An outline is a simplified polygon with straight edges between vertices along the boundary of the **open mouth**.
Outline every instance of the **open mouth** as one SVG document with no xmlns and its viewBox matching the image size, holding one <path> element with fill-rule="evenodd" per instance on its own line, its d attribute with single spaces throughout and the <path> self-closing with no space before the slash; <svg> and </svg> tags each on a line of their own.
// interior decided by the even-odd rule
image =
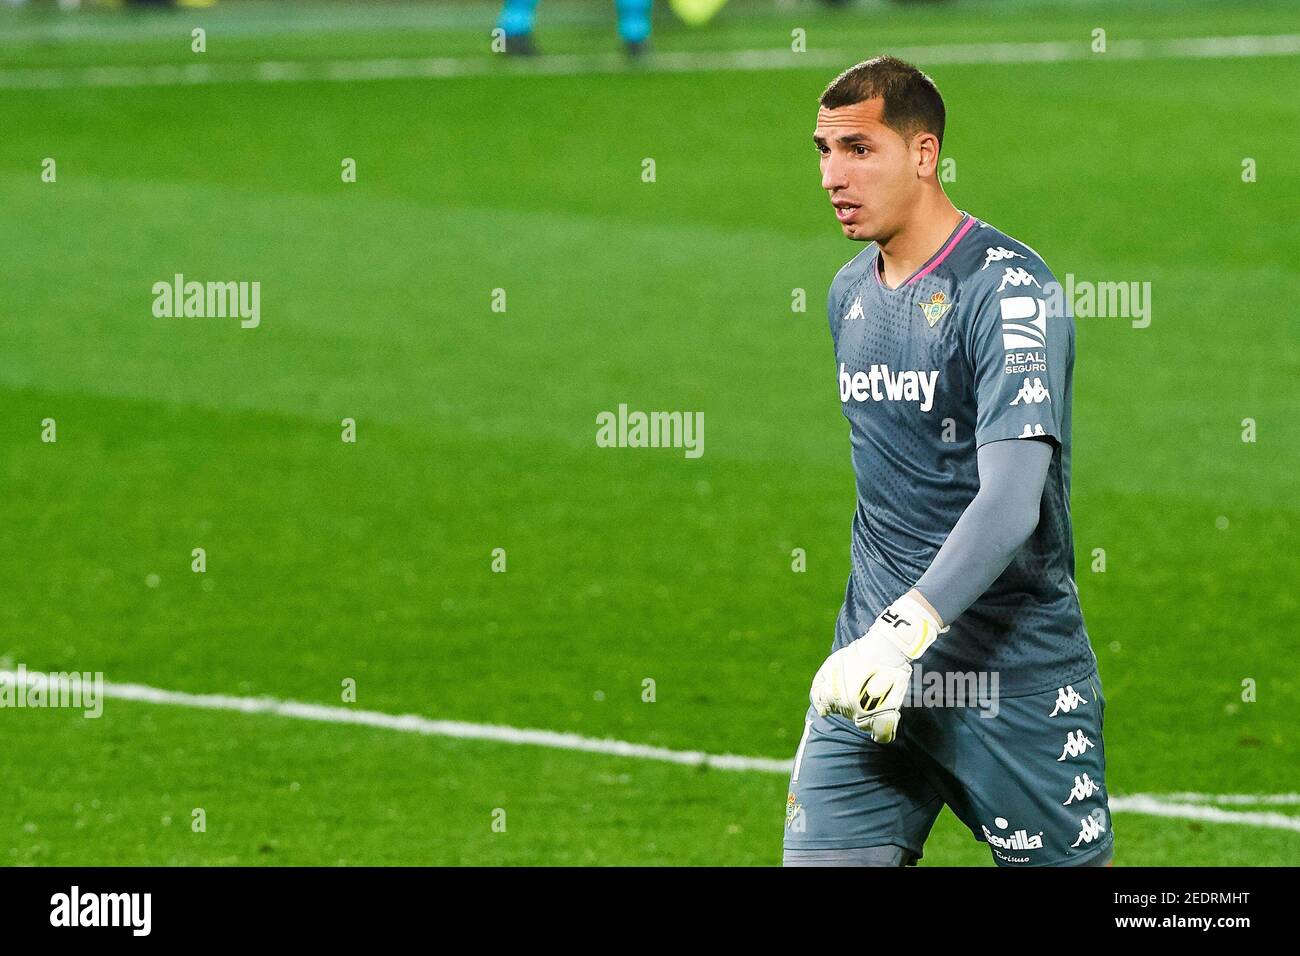
<svg viewBox="0 0 1300 956">
<path fill-rule="evenodd" d="M 861 207 L 859 205 L 837 202 L 835 205 L 835 214 L 838 221 L 845 223 L 853 219 L 856 214 Z"/>
</svg>

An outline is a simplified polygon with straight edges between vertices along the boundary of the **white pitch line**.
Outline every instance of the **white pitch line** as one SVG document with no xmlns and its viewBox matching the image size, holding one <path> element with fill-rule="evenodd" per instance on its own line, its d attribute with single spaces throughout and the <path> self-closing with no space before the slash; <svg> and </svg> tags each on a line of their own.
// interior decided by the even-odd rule
<svg viewBox="0 0 1300 956">
<path fill-rule="evenodd" d="M 215 694 L 196 694 L 162 689 L 144 685 L 105 682 L 102 687 L 103 697 L 144 703 L 256 714 L 266 714 L 327 723 L 358 725 L 429 736 L 479 740 L 603 754 L 727 770 L 789 774 L 791 761 L 669 749 L 611 739 L 590 738 L 571 733 L 426 718 L 418 715 L 394 715 L 383 712 L 281 700 L 267 697 L 244 697 Z M 28 686 L 49 687 L 49 678 L 43 673 L 28 672 L 24 676 Z M 0 684 L 14 684 L 19 676 L 15 671 L 0 670 Z"/>
<path fill-rule="evenodd" d="M 798 54 L 785 48 L 747 50 L 658 52 L 631 68 L 620 53 L 546 55 L 529 61 L 490 54 L 473 57 L 440 57 L 134 66 L 0 69 L 0 89 L 56 89 L 218 85 L 237 83 L 344 82 L 403 79 L 449 79 L 482 76 L 595 75 L 617 73 L 685 73 L 707 71 L 761 71 L 839 67 L 862 58 L 863 50 L 817 49 Z M 1292 56 L 1300 54 L 1300 34 L 1114 40 L 1105 53 L 1093 53 L 1087 41 L 976 43 L 896 47 L 884 44 L 879 50 L 926 66 L 1043 63 L 1085 61 Z"/>
<path fill-rule="evenodd" d="M 383 712 L 281 700 L 274 698 L 179 692 L 137 684 L 104 682 L 102 697 L 143 703 L 255 714 L 264 714 L 327 723 L 372 727 L 427 736 L 475 740 L 599 754 L 726 770 L 790 775 L 792 760 L 677 750 L 617 740 L 586 737 L 571 733 L 428 718 L 416 715 L 394 715 Z M 1109 806 L 1113 811 L 1300 831 L 1300 818 L 1277 813 L 1230 811 L 1206 804 L 1227 803 L 1254 805 L 1299 803 L 1300 794 L 1215 794 L 1179 793 L 1166 795 L 1140 794 L 1110 797 Z M 40 672 L 24 672 L 25 684 L 49 688 L 49 676 Z M 13 671 L 0 669 L 0 684 L 16 684 L 19 675 Z"/>
<path fill-rule="evenodd" d="M 1186 803 L 1170 802 L 1167 797 L 1143 794 L 1136 794 L 1119 797 L 1112 797 L 1109 802 L 1112 811 L 1127 812 L 1217 823 L 1228 823 L 1289 830 L 1300 833 L 1300 818 L 1278 813 L 1232 811 L 1199 803 Z"/>
<path fill-rule="evenodd" d="M 1164 799 L 1180 802 L 1237 805 L 1300 805 L 1300 793 L 1264 794 L 1212 794 L 1192 792 L 1163 794 Z"/>
</svg>

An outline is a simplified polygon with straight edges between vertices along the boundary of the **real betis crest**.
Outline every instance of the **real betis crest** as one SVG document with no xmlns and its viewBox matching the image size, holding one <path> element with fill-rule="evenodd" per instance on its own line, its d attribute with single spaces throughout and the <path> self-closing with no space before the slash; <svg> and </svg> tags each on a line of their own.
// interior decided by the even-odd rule
<svg viewBox="0 0 1300 956">
<path fill-rule="evenodd" d="M 951 307 L 944 292 L 939 291 L 932 294 L 930 301 L 918 303 L 930 328 L 934 327 Z"/>
<path fill-rule="evenodd" d="M 790 828 L 800 823 L 800 816 L 802 809 L 802 804 L 798 802 L 795 794 L 792 792 L 788 794 L 786 809 L 786 827 Z M 803 832 L 803 826 L 797 826 L 798 832 Z"/>
</svg>

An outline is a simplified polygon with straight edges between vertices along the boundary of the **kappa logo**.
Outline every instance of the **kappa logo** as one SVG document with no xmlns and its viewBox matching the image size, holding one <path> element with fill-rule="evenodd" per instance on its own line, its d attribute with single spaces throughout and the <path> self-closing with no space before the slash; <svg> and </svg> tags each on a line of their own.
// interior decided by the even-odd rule
<svg viewBox="0 0 1300 956">
<path fill-rule="evenodd" d="M 1041 286 L 1037 279 L 1023 268 L 1017 267 L 1006 267 L 997 291 L 1002 292 L 1008 284 L 1018 287 L 1030 285 Z"/>
<path fill-rule="evenodd" d="M 1016 438 L 1047 437 L 1042 424 L 1037 424 L 1031 425 L 1027 423 L 1022 431 Z"/>
<path fill-rule="evenodd" d="M 1087 737 L 1082 729 L 1078 729 L 1072 734 L 1067 732 L 1066 739 L 1063 749 L 1062 755 L 1058 758 L 1058 762 L 1064 761 L 1068 757 L 1076 757 L 1084 753 L 1087 749 L 1095 747 L 1094 743 Z"/>
<path fill-rule="evenodd" d="M 1074 776 L 1074 784 L 1067 799 L 1062 805 L 1067 806 L 1078 800 L 1084 800 L 1099 792 L 1101 788 L 1086 774 Z"/>
<path fill-rule="evenodd" d="M 1054 717 L 1061 713 L 1069 713 L 1082 704 L 1090 703 L 1081 696 L 1070 684 L 1062 688 L 1058 688 L 1058 692 L 1055 707 L 1048 717 Z"/>
<path fill-rule="evenodd" d="M 1012 296 L 1000 300 L 1002 331 L 1005 350 L 1033 350 L 1046 348 L 1047 321 L 1045 300 L 1030 296 Z"/>
<path fill-rule="evenodd" d="M 1040 403 L 1045 400 L 1051 401 L 1048 389 L 1043 385 L 1041 378 L 1035 377 L 1032 381 L 1026 377 L 1021 388 L 1009 404 L 1015 406 L 1022 403 L 1031 404 Z"/>
<path fill-rule="evenodd" d="M 1080 819 L 1081 830 L 1076 840 L 1071 846 L 1078 847 L 1081 843 L 1089 844 L 1106 832 L 1105 817 L 1105 810 L 1098 808 L 1088 816 Z"/>
<path fill-rule="evenodd" d="M 842 321 L 860 320 L 865 318 L 860 296 L 856 297 L 848 313 L 844 316 Z"/>
<path fill-rule="evenodd" d="M 1026 256 L 1000 246 L 996 247 L 991 247 L 986 249 L 986 258 L 981 270 L 986 269 L 990 264 L 1012 258 L 1027 258 Z"/>
</svg>

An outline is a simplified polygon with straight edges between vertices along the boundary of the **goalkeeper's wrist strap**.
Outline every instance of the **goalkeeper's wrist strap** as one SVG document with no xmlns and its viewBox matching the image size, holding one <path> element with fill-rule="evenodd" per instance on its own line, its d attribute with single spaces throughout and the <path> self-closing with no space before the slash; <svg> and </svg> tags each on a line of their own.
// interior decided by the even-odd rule
<svg viewBox="0 0 1300 956">
<path fill-rule="evenodd" d="M 941 628 L 936 618 L 915 599 L 906 594 L 896 600 L 881 614 L 880 621 L 886 625 L 885 632 L 888 638 L 904 655 L 913 660 L 917 659 L 932 645 L 939 635 L 946 632 L 949 628 Z"/>
</svg>

